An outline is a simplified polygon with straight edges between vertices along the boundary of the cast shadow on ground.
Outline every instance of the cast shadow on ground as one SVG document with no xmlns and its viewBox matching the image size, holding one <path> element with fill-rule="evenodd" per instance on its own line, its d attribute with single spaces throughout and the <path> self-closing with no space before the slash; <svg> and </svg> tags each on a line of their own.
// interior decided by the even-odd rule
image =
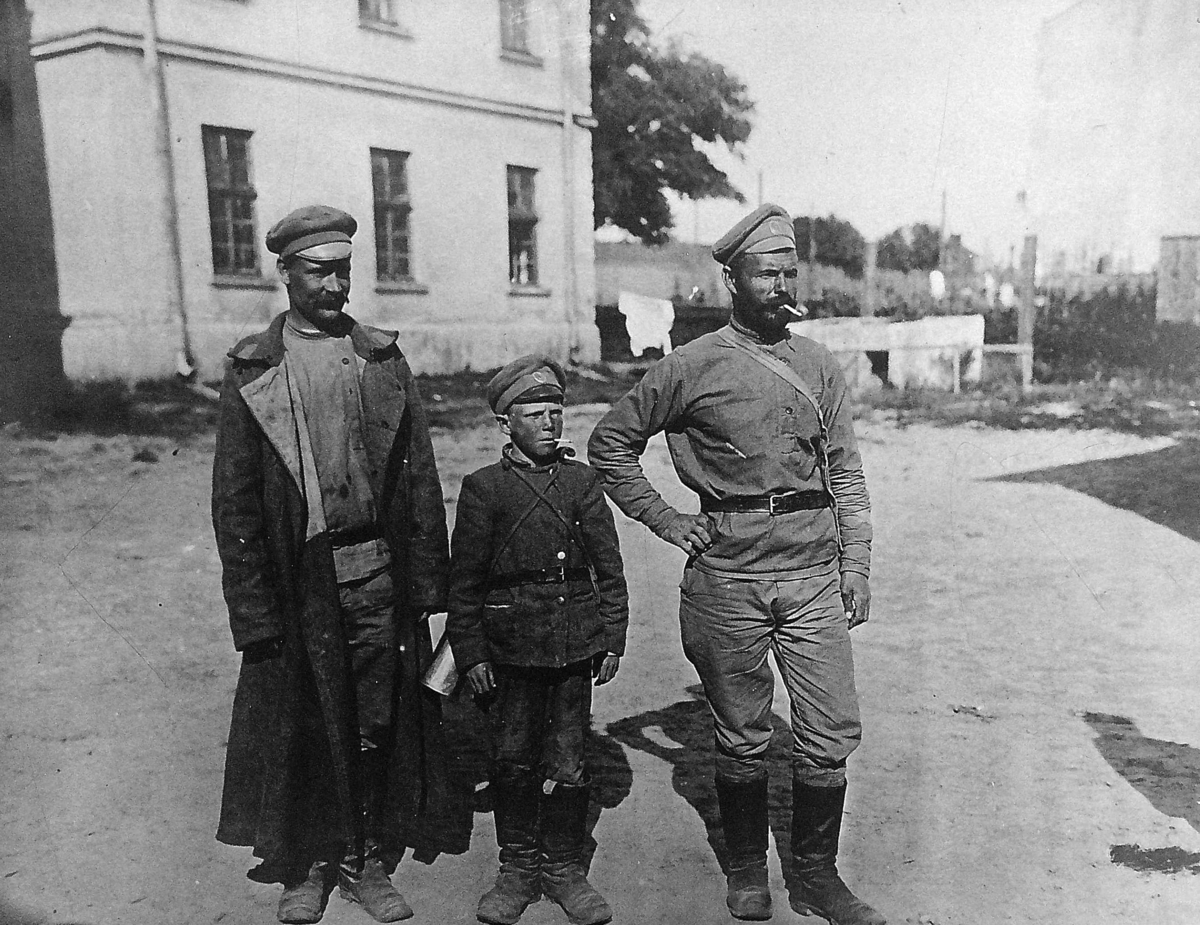
<svg viewBox="0 0 1200 925">
<path fill-rule="evenodd" d="M 45 913 L 35 913 L 18 907 L 10 903 L 0 896 L 0 925 L 42 925 L 50 919 Z M 84 925 L 80 922 L 64 922 L 63 925 Z"/>
<path fill-rule="evenodd" d="M 1157 810 L 1167 816 L 1184 819 L 1195 831 L 1200 831 L 1200 749 L 1168 741 L 1148 738 L 1141 734 L 1134 722 L 1126 717 L 1090 712 L 1084 714 L 1084 720 L 1096 735 L 1095 746 L 1109 765 Z M 1142 871 L 1200 873 L 1200 854 L 1187 852 L 1177 847 L 1147 849 L 1136 845 L 1114 845 L 1109 849 L 1113 862 Z"/>
<path fill-rule="evenodd" d="M 449 806 L 439 838 L 443 852 L 464 853 L 469 846 L 475 813 L 486 813 L 492 810 L 488 781 L 490 768 L 489 727 L 490 717 L 474 703 L 471 697 L 461 691 L 445 702 L 443 710 L 443 727 L 449 759 Z M 620 805 L 629 794 L 632 786 L 632 771 L 622 746 L 611 736 L 593 732 L 588 739 L 586 757 L 591 784 L 591 798 L 587 823 L 588 839 L 586 862 L 589 866 L 596 847 L 591 835 L 602 811 Z"/>
<path fill-rule="evenodd" d="M 686 688 L 691 699 L 610 723 L 606 731 L 616 742 L 662 759 L 672 765 L 672 783 L 675 791 L 693 807 L 705 825 L 708 841 L 723 871 L 727 871 L 727 855 L 713 781 L 713 720 L 699 684 Z M 799 900 L 798 878 L 790 849 L 791 813 L 791 762 L 792 734 L 786 722 L 773 714 L 774 731 L 767 758 L 769 773 L 769 822 L 777 847 L 786 887 L 794 909 Z"/>
<path fill-rule="evenodd" d="M 1054 484 L 1089 495 L 1111 506 L 1133 512 L 1151 521 L 1169 528 L 1194 541 L 1200 541 L 1200 439 L 1185 439 L 1175 445 L 1156 451 L 1001 476 L 988 481 L 999 482 Z"/>
</svg>

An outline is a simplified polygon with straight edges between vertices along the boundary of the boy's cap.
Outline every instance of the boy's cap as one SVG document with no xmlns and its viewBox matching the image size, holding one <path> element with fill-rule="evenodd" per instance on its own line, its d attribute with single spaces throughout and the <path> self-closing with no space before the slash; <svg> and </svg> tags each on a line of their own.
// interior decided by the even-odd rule
<svg viewBox="0 0 1200 925">
<path fill-rule="evenodd" d="M 749 253 L 764 253 L 795 250 L 795 229 L 790 215 L 781 207 L 772 203 L 764 203 L 739 221 L 712 246 L 712 256 L 723 265 L 727 265 L 739 255 Z"/>
<path fill-rule="evenodd" d="M 566 378 L 564 369 L 558 362 L 546 356 L 534 354 L 521 357 L 504 366 L 489 382 L 486 389 L 488 403 L 494 414 L 504 414 L 513 404 L 543 401 L 561 401 L 565 398 Z"/>
<path fill-rule="evenodd" d="M 297 209 L 282 218 L 266 233 L 266 249 L 284 259 L 298 255 L 318 262 L 344 259 L 351 255 L 351 238 L 357 229 L 357 222 L 351 215 L 337 208 L 321 205 L 312 205 Z"/>
</svg>

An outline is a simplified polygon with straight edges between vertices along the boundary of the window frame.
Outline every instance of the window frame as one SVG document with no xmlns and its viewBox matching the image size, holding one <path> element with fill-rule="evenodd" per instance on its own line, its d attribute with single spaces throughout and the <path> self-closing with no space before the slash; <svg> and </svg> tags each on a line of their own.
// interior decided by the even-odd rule
<svg viewBox="0 0 1200 925">
<path fill-rule="evenodd" d="M 530 5 L 527 0 L 499 0 L 500 14 L 500 39 L 502 52 L 525 58 L 535 58 L 532 48 L 530 24 L 532 17 Z"/>
<path fill-rule="evenodd" d="M 251 150 L 253 131 L 205 124 L 201 128 L 207 197 L 210 246 L 214 277 L 259 280 L 262 276 L 261 258 L 258 243 L 256 206 L 257 192 L 253 183 L 253 162 Z M 241 142 L 244 163 L 238 166 L 228 144 L 233 140 Z M 222 248 L 228 252 L 228 261 L 219 260 L 219 254 Z M 240 240 L 237 231 L 239 226 L 249 231 Z M 249 216 L 238 216 L 239 203 Z M 241 258 L 249 255 L 250 266 Z M 222 205 L 221 214 L 217 215 L 217 205 Z M 218 219 L 222 224 L 218 236 Z M 239 172 L 245 181 L 237 180 Z M 220 149 L 214 150 L 214 140 Z"/>
<path fill-rule="evenodd" d="M 395 28 L 400 26 L 397 14 L 396 5 L 397 0 L 358 0 L 359 20 L 363 23 Z M 385 8 L 387 13 L 381 12 L 380 8 Z"/>
<path fill-rule="evenodd" d="M 407 165 L 412 153 L 398 150 L 370 147 L 370 158 L 372 185 L 373 223 L 376 266 L 376 282 L 383 285 L 410 284 L 415 281 L 413 262 L 413 239 L 411 217 L 413 210 Z M 402 257 L 405 267 L 405 273 L 393 272 L 395 230 L 389 223 L 398 216 L 402 221 L 406 250 Z M 391 188 L 393 157 L 398 165 L 402 191 L 396 194 Z M 378 181 L 381 175 L 379 164 L 384 164 L 383 173 L 389 180 L 387 188 L 381 189 Z M 381 218 L 390 225 L 385 231 L 385 239 L 381 240 Z"/>
<path fill-rule="evenodd" d="M 537 168 L 508 164 L 506 168 L 506 180 L 508 235 L 508 276 L 510 286 L 521 289 L 540 288 L 539 255 L 537 243 L 537 227 L 539 220 L 536 204 L 536 188 Z M 519 262 L 522 251 L 529 254 L 523 280 Z"/>
</svg>

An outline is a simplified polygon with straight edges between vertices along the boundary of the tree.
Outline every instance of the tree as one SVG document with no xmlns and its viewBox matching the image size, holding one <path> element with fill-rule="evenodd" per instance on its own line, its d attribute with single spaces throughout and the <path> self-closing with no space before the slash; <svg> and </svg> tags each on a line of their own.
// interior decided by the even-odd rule
<svg viewBox="0 0 1200 925">
<path fill-rule="evenodd" d="M 882 269 L 888 269 L 906 272 L 916 270 L 928 272 L 939 268 L 940 262 L 941 238 L 940 230 L 925 223 L 919 222 L 909 226 L 901 226 L 879 240 L 878 246 L 877 266 Z"/>
<path fill-rule="evenodd" d="M 593 131 L 594 227 L 610 222 L 650 244 L 665 243 L 673 223 L 664 190 L 669 189 L 693 199 L 718 198 L 745 199 L 696 143 L 721 143 L 738 155 L 752 128 L 749 119 L 754 107 L 744 84 L 714 61 L 671 42 L 664 50 L 654 45 L 633 0 L 591 0 L 592 108 L 599 126 Z"/>
<path fill-rule="evenodd" d="M 865 254 L 865 239 L 849 222 L 842 220 L 831 214 L 827 218 L 802 216 L 794 219 L 798 255 L 802 261 L 811 258 L 814 262 L 839 268 L 852 278 L 861 278 L 863 274 Z"/>
<path fill-rule="evenodd" d="M 911 229 L 911 246 L 912 268 L 917 270 L 930 271 L 938 269 L 940 264 L 941 234 L 940 230 L 925 223 L 919 222 L 913 225 Z"/>
<path fill-rule="evenodd" d="M 876 264 L 878 268 L 906 272 L 912 268 L 912 249 L 902 227 L 898 228 L 879 240 L 877 248 L 877 257 Z"/>
</svg>

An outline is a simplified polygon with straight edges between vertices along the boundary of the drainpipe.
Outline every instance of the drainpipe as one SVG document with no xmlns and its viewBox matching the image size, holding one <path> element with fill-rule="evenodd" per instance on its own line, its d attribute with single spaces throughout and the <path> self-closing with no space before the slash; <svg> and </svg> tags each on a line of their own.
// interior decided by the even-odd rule
<svg viewBox="0 0 1200 925">
<path fill-rule="evenodd" d="M 170 277 L 168 296 L 170 307 L 178 317 L 180 328 L 180 339 L 176 362 L 177 373 L 186 381 L 191 381 L 196 375 L 195 357 L 192 350 L 184 292 L 178 206 L 175 191 L 175 176 L 164 75 L 158 51 L 158 36 L 155 0 L 144 0 L 145 31 L 144 36 L 144 62 L 149 84 L 151 108 L 154 120 L 155 152 L 162 183 L 160 206 L 161 222 L 165 226 L 168 252 L 168 272 Z"/>
<path fill-rule="evenodd" d="M 581 351 L 579 321 L 576 228 L 575 137 L 575 111 L 573 85 L 574 80 L 571 5 L 575 0 L 558 0 L 559 47 L 562 119 L 562 161 L 564 206 L 563 261 L 564 297 L 568 335 L 568 359 L 576 361 Z"/>
</svg>

